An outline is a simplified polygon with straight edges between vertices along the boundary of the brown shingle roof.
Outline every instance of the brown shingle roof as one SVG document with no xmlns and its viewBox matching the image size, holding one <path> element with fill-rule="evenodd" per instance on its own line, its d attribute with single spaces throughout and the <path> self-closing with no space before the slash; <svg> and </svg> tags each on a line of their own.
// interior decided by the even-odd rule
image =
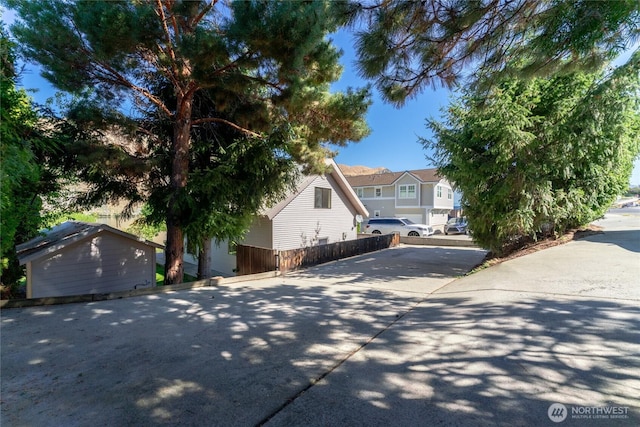
<svg viewBox="0 0 640 427">
<path fill-rule="evenodd" d="M 346 177 L 349 183 L 353 187 L 359 187 L 378 186 L 391 185 L 404 174 L 408 173 L 414 176 L 421 182 L 439 182 L 442 178 L 437 173 L 437 169 L 422 169 L 413 171 L 385 173 L 368 175 L 352 176 Z"/>
</svg>

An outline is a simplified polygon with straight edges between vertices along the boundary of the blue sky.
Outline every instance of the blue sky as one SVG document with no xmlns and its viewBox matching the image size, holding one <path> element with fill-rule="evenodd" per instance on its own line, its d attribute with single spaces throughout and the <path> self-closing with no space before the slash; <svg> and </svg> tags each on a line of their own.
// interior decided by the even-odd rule
<svg viewBox="0 0 640 427">
<path fill-rule="evenodd" d="M 450 92 L 443 88 L 429 88 L 416 98 L 409 100 L 400 109 L 382 101 L 378 93 L 373 89 L 373 102 L 367 115 L 367 121 L 372 133 L 360 142 L 337 148 L 338 154 L 336 160 L 338 164 L 359 165 L 374 167 L 385 167 L 393 171 L 401 171 L 433 167 L 426 158 L 427 152 L 418 141 L 420 137 L 430 137 L 431 133 L 426 129 L 426 118 L 441 118 L 441 111 L 449 102 Z M 355 56 L 351 35 L 341 32 L 332 38 L 337 46 L 343 49 L 342 64 L 345 70 L 340 80 L 331 87 L 340 90 L 350 87 L 362 87 L 369 83 L 357 75 L 354 69 Z"/>
<path fill-rule="evenodd" d="M 341 164 L 375 167 L 385 167 L 393 171 L 400 171 L 427 168 L 432 166 L 426 157 L 428 153 L 418 141 L 419 137 L 431 138 L 431 133 L 425 126 L 427 118 L 441 119 L 441 111 L 449 102 L 451 94 L 447 89 L 429 87 L 416 98 L 407 101 L 403 107 L 397 108 L 382 101 L 377 93 L 373 90 L 373 102 L 367 115 L 367 120 L 371 129 L 371 134 L 358 143 L 352 143 L 345 147 L 336 147 L 338 154 L 335 160 Z M 368 82 L 360 78 L 354 70 L 355 56 L 351 36 L 341 31 L 333 37 L 335 44 L 342 48 L 344 53 L 341 62 L 344 68 L 344 72 L 340 80 L 332 86 L 334 90 L 343 90 L 350 86 L 355 88 L 365 86 Z M 47 81 L 41 78 L 33 66 L 28 65 L 21 77 L 20 85 L 28 90 L 37 90 L 30 95 L 38 102 L 43 103 L 56 92 Z M 630 182 L 634 185 L 640 185 L 640 159 L 637 159 Z M 3 19 L 6 23 L 11 22 L 13 17 L 11 12 L 4 14 Z"/>
<path fill-rule="evenodd" d="M 409 101 L 400 109 L 383 102 L 378 95 L 374 93 L 374 101 L 368 112 L 367 120 L 372 131 L 370 135 L 361 141 L 339 149 L 339 153 L 335 160 L 340 164 L 359 165 L 374 167 L 385 167 L 395 172 L 407 170 L 427 168 L 432 166 L 426 158 L 427 153 L 424 148 L 418 141 L 419 137 L 430 138 L 433 134 L 425 127 L 427 118 L 442 119 L 442 108 L 447 106 L 451 97 L 451 92 L 442 88 L 428 88 L 415 99 Z M 335 44 L 341 47 L 344 53 L 341 61 L 344 67 L 344 72 L 339 82 L 333 86 L 337 89 L 343 89 L 349 86 L 360 87 L 366 84 L 355 72 L 353 68 L 355 57 L 351 36 L 340 32 L 334 39 Z M 640 186 L 640 159 L 636 159 L 633 173 L 630 180 L 630 184 Z M 631 49 L 626 55 L 622 55 L 617 62 L 623 63 L 630 55 Z M 637 43 L 633 49 L 638 48 Z"/>
</svg>

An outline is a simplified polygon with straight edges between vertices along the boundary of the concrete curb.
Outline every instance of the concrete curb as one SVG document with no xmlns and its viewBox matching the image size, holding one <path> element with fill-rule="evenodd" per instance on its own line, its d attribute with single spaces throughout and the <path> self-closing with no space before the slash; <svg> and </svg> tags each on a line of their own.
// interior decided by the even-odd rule
<svg viewBox="0 0 640 427">
<path fill-rule="evenodd" d="M 88 294 L 67 296 L 25 299 L 0 300 L 0 309 L 20 308 L 53 305 L 76 303 L 82 303 L 118 299 L 176 291 L 194 289 L 263 279 L 276 277 L 282 274 L 278 271 L 259 273 L 251 275 L 228 277 L 214 277 L 207 279 L 174 285 L 160 286 L 118 292 L 97 294 Z"/>
<path fill-rule="evenodd" d="M 448 238 L 428 237 L 416 237 L 400 236 L 400 242 L 404 244 L 417 245 L 442 246 L 467 247 L 478 247 L 472 240 L 468 240 Z"/>
</svg>

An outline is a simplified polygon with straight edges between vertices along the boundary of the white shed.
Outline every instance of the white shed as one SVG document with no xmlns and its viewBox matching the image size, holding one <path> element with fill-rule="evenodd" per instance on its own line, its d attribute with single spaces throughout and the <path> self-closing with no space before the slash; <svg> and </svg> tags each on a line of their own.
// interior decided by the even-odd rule
<svg viewBox="0 0 640 427">
<path fill-rule="evenodd" d="M 49 230 L 42 235 L 16 247 L 17 254 L 21 265 L 26 264 L 27 276 L 27 298 L 34 298 L 105 293 L 155 286 L 156 256 L 156 249 L 162 246 L 106 225 L 73 221 L 68 221 Z"/>
</svg>

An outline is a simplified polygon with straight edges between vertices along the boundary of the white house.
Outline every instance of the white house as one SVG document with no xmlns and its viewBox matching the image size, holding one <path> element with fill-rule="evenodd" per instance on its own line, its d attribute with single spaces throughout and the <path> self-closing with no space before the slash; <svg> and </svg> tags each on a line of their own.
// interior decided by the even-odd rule
<svg viewBox="0 0 640 427">
<path fill-rule="evenodd" d="M 255 219 L 244 239 L 238 242 L 240 244 L 280 250 L 285 250 L 357 239 L 357 219 L 367 217 L 368 212 L 351 187 L 335 162 L 327 158 L 326 163 L 330 166 L 330 172 L 324 175 L 315 175 L 305 176 L 289 196 L 273 207 L 263 210 Z M 225 275 L 235 275 L 236 259 L 234 246 L 225 241 L 218 244 L 212 243 L 211 254 L 213 269 Z M 184 259 L 197 264 L 197 260 L 192 254 L 186 254 Z"/>
<path fill-rule="evenodd" d="M 405 217 L 416 223 L 430 225 L 433 229 L 442 231 L 449 214 L 454 207 L 454 192 L 450 183 L 445 179 L 439 176 L 436 169 L 424 169 L 401 172 L 381 173 L 346 177 L 349 183 L 369 212 L 374 217 Z"/>
<path fill-rule="evenodd" d="M 18 258 L 21 265 L 26 264 L 27 276 L 27 298 L 33 298 L 105 293 L 155 286 L 156 256 L 156 249 L 163 246 L 103 224 L 68 221 L 49 230 L 42 235 L 16 247 Z"/>
</svg>

